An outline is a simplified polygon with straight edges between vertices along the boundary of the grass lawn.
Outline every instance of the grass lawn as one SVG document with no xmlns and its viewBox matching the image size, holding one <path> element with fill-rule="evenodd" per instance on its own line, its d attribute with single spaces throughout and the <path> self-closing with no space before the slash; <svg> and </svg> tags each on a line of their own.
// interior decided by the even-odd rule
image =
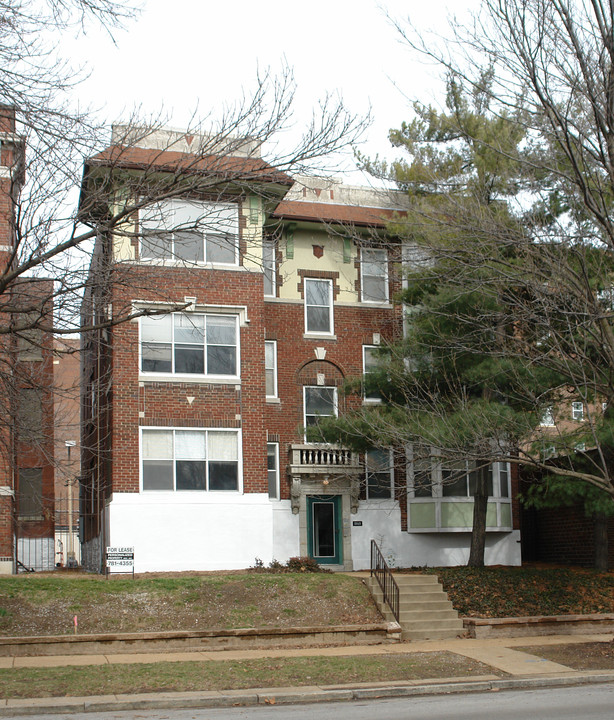
<svg viewBox="0 0 614 720">
<path fill-rule="evenodd" d="M 128 632 L 222 628 L 311 626 L 382 622 L 365 584 L 357 579 L 339 574 L 307 573 L 257 573 L 245 571 L 230 573 L 195 573 L 155 574 L 107 579 L 89 574 L 51 573 L 0 577 L 0 636 L 72 634 L 75 614 L 80 633 Z"/>
<path fill-rule="evenodd" d="M 494 674 L 492 669 L 473 660 L 447 652 L 347 657 L 267 658 L 245 661 L 163 662 L 152 664 L 139 664 L 0 670 L 0 697 L 5 699 L 59 696 L 77 696 L 174 691 L 210 691 L 230 689 L 316 685 L 330 685 L 365 682 L 418 680 L 436 677 L 457 677 Z"/>
</svg>

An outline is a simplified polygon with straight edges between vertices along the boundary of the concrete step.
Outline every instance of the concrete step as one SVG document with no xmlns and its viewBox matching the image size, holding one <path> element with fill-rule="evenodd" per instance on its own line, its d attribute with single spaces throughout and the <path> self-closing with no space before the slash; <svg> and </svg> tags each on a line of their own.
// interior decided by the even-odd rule
<svg viewBox="0 0 614 720">
<path fill-rule="evenodd" d="M 451 620 L 458 621 L 458 614 L 451 608 L 447 608 L 440 610 L 425 610 L 411 611 L 401 610 L 399 614 L 402 624 L 413 622 L 427 622 L 441 620 Z"/>
<path fill-rule="evenodd" d="M 418 575 L 396 574 L 393 573 L 393 577 L 398 586 L 421 585 L 440 585 L 439 578 L 435 575 Z"/>
<path fill-rule="evenodd" d="M 462 628 L 459 630 L 429 628 L 429 629 L 420 630 L 402 631 L 401 637 L 403 641 L 411 641 L 445 639 L 450 639 L 462 634 Z"/>
<path fill-rule="evenodd" d="M 463 624 L 435 575 L 397 575 L 394 578 L 399 588 L 399 621 L 403 629 L 402 639 L 437 639 L 454 637 L 463 633 Z M 384 618 L 389 621 L 394 620 L 391 610 L 383 601 L 383 593 L 375 577 L 370 577 L 367 584 Z"/>
<path fill-rule="evenodd" d="M 423 611 L 436 610 L 434 611 L 448 610 L 453 611 L 453 606 L 450 600 L 447 600 L 444 594 L 440 594 L 436 599 L 419 599 L 419 595 L 411 599 L 407 599 L 407 596 L 400 595 L 399 604 L 399 610 L 414 611 Z M 380 591 L 379 595 L 373 592 L 373 596 L 379 608 L 383 603 L 383 595 Z"/>
</svg>

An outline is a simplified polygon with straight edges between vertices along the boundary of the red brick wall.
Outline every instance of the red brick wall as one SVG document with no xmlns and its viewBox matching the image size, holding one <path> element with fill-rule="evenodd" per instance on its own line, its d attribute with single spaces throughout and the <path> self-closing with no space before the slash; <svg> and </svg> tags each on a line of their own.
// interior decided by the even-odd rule
<svg viewBox="0 0 614 720">
<path fill-rule="evenodd" d="M 265 395 L 263 303 L 263 283 L 261 274 L 233 271 L 157 267 L 156 299 L 164 298 L 166 302 L 182 304 L 185 297 L 196 297 L 197 304 L 247 306 L 249 323 L 240 328 L 241 384 L 179 383 L 146 382 L 139 388 L 138 339 L 138 323 L 133 322 L 120 325 L 113 329 L 113 371 L 112 478 L 114 491 L 139 492 L 139 426 L 216 427 L 243 428 L 243 488 L 245 492 L 268 492 L 266 469 Z M 116 289 L 113 305 L 125 306 L 127 299 L 149 301 L 153 296 L 124 287 Z M 136 287 L 144 287 L 149 270 L 133 267 Z M 188 396 L 195 398 L 191 405 L 186 401 Z"/>
<path fill-rule="evenodd" d="M 347 379 L 362 375 L 363 369 L 363 345 L 373 345 L 373 332 L 379 332 L 383 341 L 392 339 L 399 330 L 398 313 L 392 309 L 360 306 L 351 307 L 334 306 L 334 332 L 337 339 L 305 338 L 304 309 L 303 304 L 293 303 L 268 302 L 265 309 L 266 340 L 277 340 L 278 392 L 280 403 L 266 403 L 266 429 L 280 438 L 281 498 L 289 498 L 289 483 L 285 472 L 290 444 L 304 442 L 299 430 L 303 423 L 303 385 L 315 384 L 316 373 L 324 372 L 326 385 L 339 386 Z M 339 395 L 340 412 L 360 402 L 359 398 L 345 398 Z M 315 347 L 325 347 L 326 356 L 324 361 L 316 361 Z"/>
<path fill-rule="evenodd" d="M 522 543 L 523 561 L 535 561 L 592 567 L 595 559 L 594 526 L 592 519 L 585 517 L 581 509 L 572 507 L 540 510 L 522 510 Z M 614 567 L 614 518 L 610 518 L 608 522 L 609 552 L 610 567 Z"/>
</svg>

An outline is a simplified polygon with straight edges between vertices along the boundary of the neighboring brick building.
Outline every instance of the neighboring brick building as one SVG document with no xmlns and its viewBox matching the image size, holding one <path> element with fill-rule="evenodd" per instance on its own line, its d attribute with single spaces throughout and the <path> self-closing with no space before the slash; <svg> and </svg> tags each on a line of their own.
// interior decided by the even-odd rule
<svg viewBox="0 0 614 720">
<path fill-rule="evenodd" d="M 18 276 L 0 287 L 0 321 L 8 333 L 0 333 L 0 545 L 0 573 L 16 572 L 18 563 L 40 570 L 52 569 L 54 565 L 54 515 L 53 381 L 52 334 L 44 329 L 53 325 L 53 282 L 49 280 Z M 18 252 L 14 223 L 16 207 L 24 180 L 23 159 L 25 142 L 16 132 L 14 108 L 0 105 L 0 284 L 16 265 Z"/>
<path fill-rule="evenodd" d="M 99 229 L 82 319 L 97 328 L 84 335 L 82 358 L 82 453 L 81 522 L 83 564 L 93 569 L 102 568 L 104 546 L 134 546 L 136 571 L 240 568 L 305 554 L 337 568 L 367 568 L 372 537 L 398 565 L 446 565 L 467 562 L 472 509 L 468 475 L 463 489 L 457 480 L 453 494 L 442 490 L 440 465 L 433 460 L 427 471 L 435 483 L 428 493 L 413 490 L 413 468 L 389 461 L 389 453 L 374 450 L 366 459 L 346 450 L 305 442 L 303 428 L 359 399 L 344 398 L 339 390 L 347 379 L 368 372 L 374 348 L 402 334 L 402 310 L 391 301 L 401 285 L 395 270 L 401 263 L 400 246 L 384 230 L 402 196 L 311 179 L 296 182 L 265 163 L 248 147 L 237 147 L 232 156 L 195 157 L 191 151 L 202 139 L 161 130 L 126 148 L 119 141 L 87 163 L 81 197 L 81 218 Z M 519 564 L 520 548 L 509 466 L 495 466 L 488 520 L 486 563 Z M 109 208 L 120 212 L 126 199 L 154 196 L 147 183 L 166 187 L 174 198 L 128 215 L 120 230 L 103 231 Z M 128 310 L 159 313 L 104 328 Z"/>
</svg>

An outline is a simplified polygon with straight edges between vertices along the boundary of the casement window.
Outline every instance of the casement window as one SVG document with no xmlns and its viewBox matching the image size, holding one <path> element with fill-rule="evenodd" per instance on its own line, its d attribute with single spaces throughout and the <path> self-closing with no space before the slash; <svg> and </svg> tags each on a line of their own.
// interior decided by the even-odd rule
<svg viewBox="0 0 614 720">
<path fill-rule="evenodd" d="M 275 252 L 275 244 L 273 240 L 269 239 L 265 239 L 263 242 L 263 255 L 264 291 L 264 296 L 276 296 L 276 275 Z"/>
<path fill-rule="evenodd" d="M 266 395 L 267 398 L 277 398 L 278 394 L 277 387 L 277 345 L 276 341 L 265 341 L 265 373 Z"/>
<path fill-rule="evenodd" d="M 332 281 L 327 279 L 322 279 L 304 278 L 304 285 L 305 309 L 305 329 L 306 333 L 322 334 L 333 334 L 333 290 Z"/>
<path fill-rule="evenodd" d="M 306 429 L 316 426 L 321 418 L 337 416 L 337 389 L 334 387 L 318 386 L 304 386 L 304 425 Z"/>
<path fill-rule="evenodd" d="M 172 314 L 145 316 L 140 319 L 141 371 L 145 373 L 180 374 L 214 376 L 238 376 L 238 318 L 233 315 L 221 315 L 190 313 L 173 313 Z"/>
<path fill-rule="evenodd" d="M 583 402 L 572 402 L 572 419 L 577 422 L 582 422 L 584 419 L 584 406 Z"/>
<path fill-rule="evenodd" d="M 18 475 L 19 488 L 18 495 L 18 516 L 20 520 L 39 520 L 43 519 L 42 468 L 30 468 L 26 469 L 20 468 Z"/>
<path fill-rule="evenodd" d="M 388 274 L 387 251 L 384 249 L 362 248 L 361 253 L 361 298 L 363 302 L 387 302 L 389 297 L 388 288 Z"/>
<path fill-rule="evenodd" d="M 239 487 L 239 440 L 237 431 L 229 430 L 218 430 L 152 428 L 142 430 L 141 446 L 142 466 L 142 491 L 237 491 Z"/>
<path fill-rule="evenodd" d="M 158 260 L 181 261 L 187 263 L 211 263 L 231 265 L 237 265 L 239 256 L 238 249 L 239 226 L 238 221 L 238 206 L 233 203 L 215 203 L 178 200 L 169 200 L 153 204 L 140 210 L 140 260 Z"/>
<path fill-rule="evenodd" d="M 364 346 L 363 348 L 363 374 L 366 382 L 368 374 L 372 372 L 376 369 L 378 364 L 377 356 L 378 346 Z M 365 385 L 364 394 L 364 400 L 370 402 L 381 402 L 381 395 L 376 390 L 368 389 Z"/>
<path fill-rule="evenodd" d="M 392 453 L 388 450 L 373 449 L 369 451 L 365 454 L 366 476 L 366 495 L 367 499 L 390 499 L 393 495 L 393 472 Z"/>
<path fill-rule="evenodd" d="M 269 499 L 279 499 L 280 495 L 279 484 L 279 444 L 275 442 L 273 443 L 267 443 L 267 465 L 268 485 Z"/>
</svg>

